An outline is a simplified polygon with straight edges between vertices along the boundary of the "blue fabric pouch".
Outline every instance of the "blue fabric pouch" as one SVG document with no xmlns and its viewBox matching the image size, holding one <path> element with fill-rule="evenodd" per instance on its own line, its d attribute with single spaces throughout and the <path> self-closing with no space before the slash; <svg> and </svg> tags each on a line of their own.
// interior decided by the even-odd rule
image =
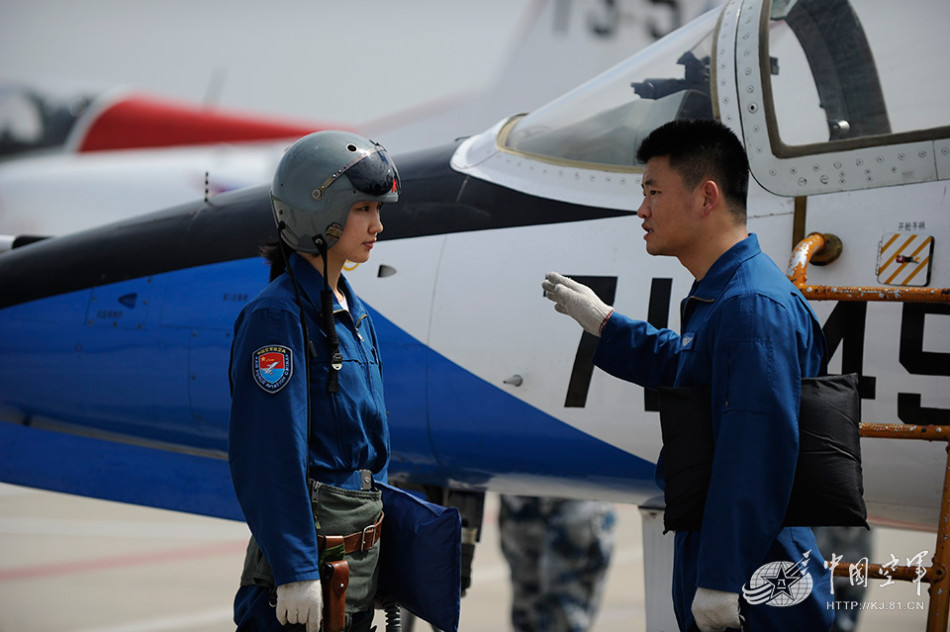
<svg viewBox="0 0 950 632">
<path fill-rule="evenodd" d="M 377 481 L 376 485 L 382 492 L 383 509 L 385 516 L 383 521 L 379 565 L 378 596 L 392 598 L 411 613 L 446 632 L 457 632 L 459 623 L 461 588 L 461 518 L 458 510 L 428 502 L 408 492 Z"/>
</svg>

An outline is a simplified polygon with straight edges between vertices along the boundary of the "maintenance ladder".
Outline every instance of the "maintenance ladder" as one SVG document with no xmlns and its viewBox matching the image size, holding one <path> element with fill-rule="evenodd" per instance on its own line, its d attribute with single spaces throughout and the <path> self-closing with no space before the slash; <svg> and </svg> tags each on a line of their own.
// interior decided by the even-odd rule
<svg viewBox="0 0 950 632">
<path fill-rule="evenodd" d="M 938 519 L 936 547 L 929 567 L 865 564 L 866 577 L 874 575 L 900 581 L 919 581 L 929 584 L 929 604 L 926 632 L 946 632 L 950 621 L 950 588 L 947 574 L 950 567 L 950 426 L 876 423 L 860 423 L 860 435 L 867 438 L 908 439 L 948 442 L 940 511 Z M 787 271 L 787 276 L 809 300 L 914 302 L 950 304 L 950 289 L 891 287 L 851 287 L 807 285 L 807 266 L 814 258 L 816 264 L 829 263 L 838 257 L 842 248 L 840 239 L 830 234 L 812 233 L 800 242 L 793 251 Z M 849 577 L 855 564 L 846 563 L 831 565 L 834 576 Z"/>
</svg>

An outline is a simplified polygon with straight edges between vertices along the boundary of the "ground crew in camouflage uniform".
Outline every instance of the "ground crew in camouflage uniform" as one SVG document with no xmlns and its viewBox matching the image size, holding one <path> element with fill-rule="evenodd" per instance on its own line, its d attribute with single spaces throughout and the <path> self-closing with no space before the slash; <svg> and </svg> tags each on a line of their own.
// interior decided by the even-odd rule
<svg viewBox="0 0 950 632">
<path fill-rule="evenodd" d="M 502 495 L 500 499 L 499 524 L 502 550 L 510 566 L 512 586 L 511 622 L 515 632 L 584 632 L 590 629 L 601 602 L 605 577 L 613 549 L 615 517 L 612 504 L 604 502 Z"/>
</svg>

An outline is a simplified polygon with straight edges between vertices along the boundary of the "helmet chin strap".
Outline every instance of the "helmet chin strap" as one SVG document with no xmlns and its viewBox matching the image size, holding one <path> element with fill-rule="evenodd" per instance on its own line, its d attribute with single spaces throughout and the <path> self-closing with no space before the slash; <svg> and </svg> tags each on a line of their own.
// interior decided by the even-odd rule
<svg viewBox="0 0 950 632">
<path fill-rule="evenodd" d="M 328 392 L 335 394 L 338 390 L 338 374 L 342 367 L 343 358 L 339 351 L 339 342 L 335 326 L 335 320 L 333 310 L 333 294 L 329 284 L 328 275 L 328 261 L 326 240 L 322 235 L 318 235 L 313 238 L 314 244 L 317 248 L 323 262 L 324 287 L 321 293 L 321 308 L 324 327 L 327 334 L 331 357 L 330 370 L 328 377 Z"/>
<path fill-rule="evenodd" d="M 338 378 L 338 373 L 342 368 L 343 358 L 339 351 L 339 341 L 336 330 L 333 309 L 333 297 L 328 278 L 327 248 L 325 238 L 321 235 L 313 237 L 313 242 L 317 249 L 323 262 L 323 268 L 324 287 L 321 293 L 321 306 L 323 326 L 326 331 L 331 361 L 327 387 L 329 393 L 335 393 L 339 391 Z M 300 314 L 300 319 L 308 357 L 306 362 L 308 403 L 308 431 L 310 426 L 309 411 L 309 360 L 318 356 L 315 344 L 310 337 L 304 311 L 300 288 L 286 253 L 280 248 L 281 253 L 284 258 L 285 268 L 291 280 L 293 285 Z M 279 233 L 287 226 L 283 221 L 278 224 Z"/>
<path fill-rule="evenodd" d="M 310 380 L 310 359 L 317 357 L 317 350 L 309 334 L 300 288 L 294 273 L 287 254 L 284 248 L 279 246 L 278 248 L 283 258 L 286 272 L 291 280 L 295 294 L 306 352 L 306 356 L 304 364 L 305 370 L 305 384 L 307 405 L 306 409 L 307 413 L 307 449 L 304 454 L 302 466 L 306 481 L 309 489 L 309 465 L 310 441 L 312 426 Z M 278 240 L 282 240 L 281 234 L 287 225 L 282 220 L 278 225 Z"/>
</svg>

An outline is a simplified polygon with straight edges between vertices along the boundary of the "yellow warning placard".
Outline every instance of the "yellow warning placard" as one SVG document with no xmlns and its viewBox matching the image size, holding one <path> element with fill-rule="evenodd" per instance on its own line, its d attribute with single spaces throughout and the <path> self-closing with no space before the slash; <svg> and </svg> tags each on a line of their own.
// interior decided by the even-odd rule
<svg viewBox="0 0 950 632">
<path fill-rule="evenodd" d="M 879 245 L 877 275 L 879 283 L 886 285 L 901 286 L 927 286 L 930 282 L 930 274 L 934 245 L 933 235 L 926 235 L 906 233 L 885 234 Z"/>
</svg>

